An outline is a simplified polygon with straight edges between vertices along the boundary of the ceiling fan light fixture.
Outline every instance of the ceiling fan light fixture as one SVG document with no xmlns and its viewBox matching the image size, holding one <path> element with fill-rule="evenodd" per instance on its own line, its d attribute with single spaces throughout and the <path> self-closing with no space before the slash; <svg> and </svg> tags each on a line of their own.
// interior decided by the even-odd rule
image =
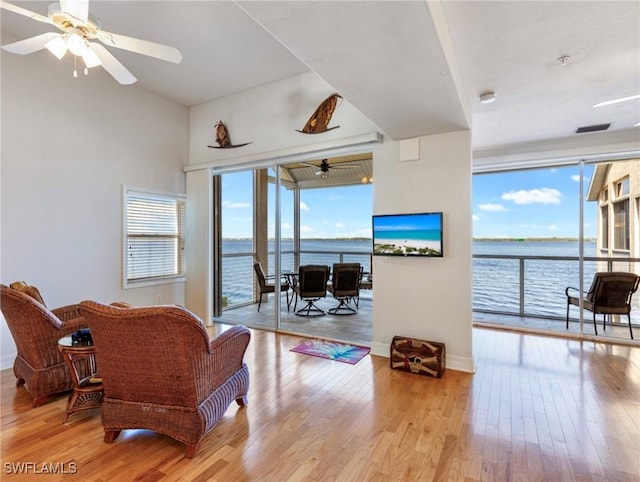
<svg viewBox="0 0 640 482">
<path fill-rule="evenodd" d="M 85 52 L 83 53 L 82 57 L 86 67 L 91 68 L 98 66 L 102 64 L 99 58 L 95 52 L 91 48 L 87 48 Z"/>
<path fill-rule="evenodd" d="M 67 38 L 67 46 L 69 51 L 76 56 L 83 57 L 86 51 L 89 50 L 88 43 L 83 36 L 79 34 L 77 29 L 70 33 Z"/>
<path fill-rule="evenodd" d="M 50 40 L 45 44 L 45 48 L 48 50 L 56 57 L 60 60 L 62 59 L 68 50 L 67 43 L 62 37 L 57 37 Z"/>
</svg>

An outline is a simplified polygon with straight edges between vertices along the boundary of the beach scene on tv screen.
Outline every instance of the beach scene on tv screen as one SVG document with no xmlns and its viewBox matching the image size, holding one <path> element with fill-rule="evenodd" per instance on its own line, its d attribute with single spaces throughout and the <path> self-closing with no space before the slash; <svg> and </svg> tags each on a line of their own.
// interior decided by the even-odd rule
<svg viewBox="0 0 640 482">
<path fill-rule="evenodd" d="M 442 256 L 441 214 L 436 213 L 432 214 L 383 216 L 373 218 L 373 252 L 377 255 L 433 256 Z"/>
</svg>

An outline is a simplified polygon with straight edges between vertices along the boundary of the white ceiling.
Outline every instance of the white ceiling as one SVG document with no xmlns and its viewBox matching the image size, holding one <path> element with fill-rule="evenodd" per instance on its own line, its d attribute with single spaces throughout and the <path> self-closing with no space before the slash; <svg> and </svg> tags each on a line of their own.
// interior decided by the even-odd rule
<svg viewBox="0 0 640 482">
<path fill-rule="evenodd" d="M 189 106 L 249 89 L 312 69 L 389 136 L 397 140 L 472 127 L 474 150 L 574 137 L 578 127 L 611 122 L 610 132 L 640 143 L 640 129 L 632 126 L 640 120 L 640 100 L 595 109 L 591 107 L 596 102 L 640 93 L 640 2 L 460 1 L 430 2 L 420 1 L 325 1 L 311 2 L 139 1 L 123 2 L 91 0 L 90 13 L 100 18 L 104 30 L 178 47 L 184 58 L 179 66 L 117 49 L 110 50 L 138 79 L 139 86 Z M 2 10 L 3 44 L 52 30 L 48 25 Z M 10 2 L 46 16 L 48 2 Z M 491 104 L 479 104 L 478 95 L 489 90 L 497 92 L 497 100 Z M 568 54 L 568 65 L 562 66 L 555 59 Z M 577 136 L 603 136 L 607 133 L 590 133 Z M 31 55 L 51 55 L 45 51 Z"/>
</svg>

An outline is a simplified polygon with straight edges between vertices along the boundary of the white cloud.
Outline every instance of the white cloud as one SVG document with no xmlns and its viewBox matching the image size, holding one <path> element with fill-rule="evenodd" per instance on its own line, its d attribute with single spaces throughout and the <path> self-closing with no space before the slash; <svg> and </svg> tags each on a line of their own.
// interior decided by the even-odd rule
<svg viewBox="0 0 640 482">
<path fill-rule="evenodd" d="M 310 210 L 308 206 L 304 202 L 300 202 L 300 210 L 303 211 L 308 211 Z"/>
<path fill-rule="evenodd" d="M 557 225 L 549 225 L 548 224 L 547 229 L 553 231 L 557 230 Z"/>
<path fill-rule="evenodd" d="M 343 223 L 339 222 L 338 221 L 335 225 L 336 228 L 343 228 L 346 226 Z"/>
<path fill-rule="evenodd" d="M 473 214 L 472 218 L 474 222 L 475 221 L 477 221 L 481 218 L 477 215 Z"/>
<path fill-rule="evenodd" d="M 559 204 L 562 196 L 561 192 L 552 188 L 542 188 L 538 189 L 511 191 L 507 192 L 502 195 L 503 200 L 513 201 L 514 203 L 519 205 L 530 204 Z"/>
<path fill-rule="evenodd" d="M 222 206 L 228 208 L 232 209 L 243 208 L 248 208 L 251 206 L 250 203 L 244 202 L 239 202 L 223 201 Z"/>
<path fill-rule="evenodd" d="M 498 212 L 501 211 L 507 211 L 507 209 L 501 204 L 496 204 L 488 203 L 486 204 L 481 204 L 477 207 L 481 210 L 486 211 Z"/>
<path fill-rule="evenodd" d="M 580 180 L 581 176 L 579 174 L 575 174 L 571 176 L 571 180 L 575 182 L 580 182 Z"/>
<path fill-rule="evenodd" d="M 314 232 L 314 228 L 307 226 L 300 225 L 300 232 L 303 233 L 309 233 Z"/>
</svg>

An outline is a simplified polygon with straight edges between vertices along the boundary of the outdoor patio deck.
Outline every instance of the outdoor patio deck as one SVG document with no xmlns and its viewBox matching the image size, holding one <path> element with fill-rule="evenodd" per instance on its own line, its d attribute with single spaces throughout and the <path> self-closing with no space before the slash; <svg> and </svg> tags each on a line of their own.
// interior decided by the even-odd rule
<svg viewBox="0 0 640 482">
<path fill-rule="evenodd" d="M 292 303 L 291 311 L 287 312 L 286 297 L 282 296 L 282 306 L 281 329 L 288 332 L 344 341 L 356 344 L 370 345 L 372 338 L 372 298 L 365 293 L 361 299 L 358 313 L 354 315 L 327 315 L 319 317 L 307 317 L 294 315 Z M 568 331 L 565 327 L 565 322 L 557 319 L 486 313 L 482 313 L 473 311 L 473 326 L 487 326 L 515 331 L 551 332 L 560 335 L 567 335 L 575 336 L 579 334 L 579 324 L 574 321 L 570 322 Z M 273 329 L 273 296 L 267 300 L 265 296 L 260 312 L 257 312 L 257 304 L 250 304 L 226 310 L 222 317 L 213 321 L 229 323 L 240 323 L 253 328 Z M 630 340 L 628 325 L 624 322 L 611 325 L 607 324 L 606 331 L 602 332 L 602 323 L 598 320 L 598 334 L 608 337 L 615 341 Z M 336 305 L 337 301 L 329 296 L 318 303 L 321 308 L 327 309 Z M 585 322 L 585 334 L 594 335 L 593 325 L 589 316 Z M 634 326 L 634 338 L 640 341 L 640 328 Z M 298 309 L 302 306 L 299 302 Z"/>
</svg>

